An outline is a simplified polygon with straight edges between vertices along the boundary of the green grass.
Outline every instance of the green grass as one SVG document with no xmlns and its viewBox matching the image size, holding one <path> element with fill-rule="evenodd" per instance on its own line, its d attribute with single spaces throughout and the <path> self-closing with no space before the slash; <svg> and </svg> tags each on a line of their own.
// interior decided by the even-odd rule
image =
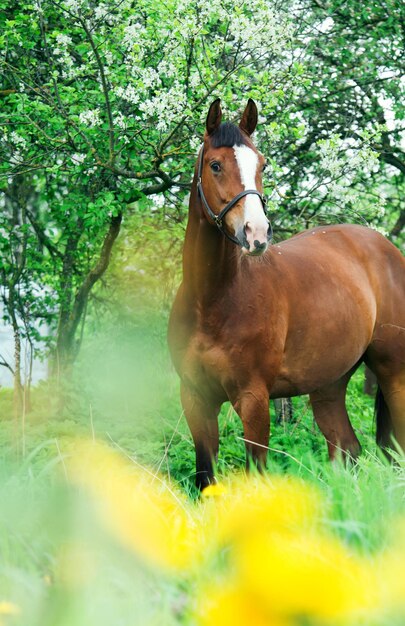
<svg viewBox="0 0 405 626">
<path fill-rule="evenodd" d="M 178 379 L 170 364 L 165 344 L 164 320 L 150 320 L 138 321 L 129 333 L 127 328 L 110 328 L 103 334 L 86 342 L 63 411 L 58 410 L 51 389 L 44 383 L 33 391 L 33 411 L 23 419 L 12 418 L 12 395 L 10 390 L 0 388 L 0 498 L 0 599 L 14 602 L 22 610 L 18 616 L 4 616 L 5 623 L 35 626 L 101 626 L 113 624 L 192 624 L 185 614 L 194 582 L 180 578 L 172 579 L 148 570 L 105 533 L 85 497 L 66 484 L 66 459 L 75 436 L 104 439 L 140 464 L 167 476 L 194 500 L 194 452 L 191 438 L 180 406 Z M 296 475 L 316 486 L 325 497 L 324 522 L 331 532 L 362 554 L 376 554 L 389 543 L 394 520 L 405 513 L 405 471 L 403 463 L 391 468 L 377 452 L 373 432 L 373 399 L 362 394 L 363 374 L 360 370 L 350 384 L 347 403 L 352 422 L 363 447 L 363 453 L 355 467 L 348 468 L 328 462 L 324 438 L 314 424 L 307 398 L 294 398 L 294 421 L 275 425 L 273 406 L 268 473 Z M 223 405 L 220 417 L 220 453 L 217 472 L 222 480 L 243 467 L 245 461 L 240 420 L 229 405 Z M 80 586 L 74 578 L 63 585 L 54 584 L 61 566 L 63 546 L 74 544 L 84 553 L 83 560 L 69 565 L 76 572 L 84 571 Z M 86 573 L 86 550 L 98 555 L 94 566 L 100 574 Z M 377 624 L 383 626 L 402 623 L 395 614 Z"/>
</svg>

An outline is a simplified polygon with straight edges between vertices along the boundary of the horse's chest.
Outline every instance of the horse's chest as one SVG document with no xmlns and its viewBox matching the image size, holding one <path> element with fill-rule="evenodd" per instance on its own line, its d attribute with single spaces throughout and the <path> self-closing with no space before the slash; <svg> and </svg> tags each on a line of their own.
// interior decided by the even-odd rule
<svg viewBox="0 0 405 626">
<path fill-rule="evenodd" d="M 189 344 L 184 354 L 182 365 L 182 379 L 187 382 L 195 386 L 213 387 L 217 388 L 222 387 L 231 374 L 231 363 L 229 358 L 222 346 L 216 344 L 208 337 L 198 334 L 190 339 Z"/>
</svg>

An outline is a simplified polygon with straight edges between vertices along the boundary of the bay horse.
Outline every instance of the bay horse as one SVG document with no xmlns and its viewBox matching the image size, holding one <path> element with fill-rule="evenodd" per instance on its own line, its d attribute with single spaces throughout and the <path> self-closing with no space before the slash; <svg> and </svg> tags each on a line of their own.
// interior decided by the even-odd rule
<svg viewBox="0 0 405 626">
<path fill-rule="evenodd" d="M 327 442 L 329 457 L 355 458 L 360 452 L 360 445 L 349 420 L 345 404 L 346 388 L 353 373 L 363 361 L 376 375 L 380 391 L 377 406 L 377 440 L 380 446 L 389 446 L 392 432 L 400 446 L 405 450 L 405 259 L 396 247 L 374 230 L 358 225 L 332 225 L 308 230 L 270 247 L 271 229 L 263 207 L 262 172 L 266 160 L 253 143 L 251 136 L 256 127 L 258 115 L 255 103 L 250 98 L 238 125 L 223 123 L 219 98 L 210 106 L 206 120 L 206 131 L 194 172 L 183 255 L 183 277 L 170 316 L 168 338 L 171 356 L 181 380 L 181 402 L 194 441 L 196 456 L 196 484 L 200 490 L 214 481 L 213 464 L 219 451 L 218 414 L 223 402 L 229 400 L 242 420 L 248 465 L 253 462 L 262 470 L 265 464 L 270 430 L 269 399 L 309 394 L 314 417 Z"/>
</svg>

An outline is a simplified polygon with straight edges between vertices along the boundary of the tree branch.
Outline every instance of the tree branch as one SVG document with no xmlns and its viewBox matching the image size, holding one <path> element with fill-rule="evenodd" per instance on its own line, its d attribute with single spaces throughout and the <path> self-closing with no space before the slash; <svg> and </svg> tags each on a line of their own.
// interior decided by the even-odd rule
<svg viewBox="0 0 405 626">
<path fill-rule="evenodd" d="M 91 33 L 84 19 L 80 19 L 80 22 L 86 34 L 92 49 L 95 55 L 101 79 L 104 97 L 106 105 L 109 129 L 109 145 L 110 161 L 112 162 L 114 158 L 114 126 L 110 102 L 109 95 L 109 90 L 104 70 L 103 64 L 96 45 L 95 44 Z"/>
<path fill-rule="evenodd" d="M 45 233 L 40 227 L 29 210 L 27 209 L 26 213 L 29 221 L 31 224 L 34 230 L 38 240 L 38 242 L 48 250 L 52 257 L 56 256 L 62 260 L 63 256 L 57 248 L 52 243 L 48 238 Z"/>
<path fill-rule="evenodd" d="M 10 364 L 6 361 L 4 357 L 0 354 L 0 366 L 3 366 L 7 368 L 12 374 L 14 377 L 14 370 Z"/>
<path fill-rule="evenodd" d="M 390 232 L 390 236 L 395 236 L 393 237 L 399 236 L 402 231 L 404 230 L 405 226 L 405 209 L 403 209 L 400 213 L 400 214 L 397 221 L 394 226 L 391 230 Z"/>
<path fill-rule="evenodd" d="M 387 163 L 394 166 L 404 174 L 405 174 L 405 162 L 400 159 L 393 154 L 394 153 L 381 152 L 381 159 L 385 161 Z"/>
</svg>

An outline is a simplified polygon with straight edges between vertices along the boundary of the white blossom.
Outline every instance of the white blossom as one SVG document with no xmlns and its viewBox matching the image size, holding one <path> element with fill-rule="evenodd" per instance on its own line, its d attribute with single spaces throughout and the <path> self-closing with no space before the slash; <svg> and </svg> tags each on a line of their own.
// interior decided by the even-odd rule
<svg viewBox="0 0 405 626">
<path fill-rule="evenodd" d="M 27 145 L 27 142 L 25 138 L 24 138 L 15 131 L 12 131 L 9 135 L 9 141 L 16 146 L 25 149 Z"/>
<path fill-rule="evenodd" d="M 189 140 L 191 150 L 197 155 L 198 152 L 201 146 L 201 140 L 199 137 L 195 136 L 194 136 L 190 138 L 190 142 Z"/>
<path fill-rule="evenodd" d="M 159 87 L 162 83 L 158 72 L 153 68 L 149 67 L 139 71 L 139 77 L 141 81 L 143 87 L 147 89 L 150 88 L 155 88 Z"/>
<path fill-rule="evenodd" d="M 138 43 L 141 37 L 143 28 L 141 24 L 137 22 L 133 22 L 124 27 L 124 32 L 123 43 L 126 48 L 130 48 L 136 43 Z"/>
<path fill-rule="evenodd" d="M 39 14 L 43 14 L 43 11 L 40 0 L 34 0 L 33 5 L 34 8 Z"/>
<path fill-rule="evenodd" d="M 370 227 L 381 234 L 386 237 L 389 236 L 389 232 L 384 228 L 378 225 L 372 224 L 371 222 Z"/>
<path fill-rule="evenodd" d="M 72 160 L 74 164 L 82 164 L 84 161 L 86 157 L 86 154 L 82 153 L 75 153 L 71 155 L 71 160 Z"/>
<path fill-rule="evenodd" d="M 17 165 L 23 162 L 24 160 L 24 158 L 20 150 L 16 149 L 18 150 L 13 151 L 13 152 L 10 157 L 10 163 Z"/>
<path fill-rule="evenodd" d="M 72 40 L 71 37 L 63 33 L 57 33 L 56 38 L 56 40 L 59 46 L 65 47 L 72 44 Z"/>
<path fill-rule="evenodd" d="M 128 129 L 127 128 L 127 121 L 126 119 L 121 112 L 119 112 L 114 115 L 113 120 L 114 125 L 124 130 Z"/>
<path fill-rule="evenodd" d="M 82 8 L 83 3 L 82 0 L 64 0 L 64 3 L 63 3 L 67 10 L 68 10 L 74 13 L 79 13 Z"/>
<path fill-rule="evenodd" d="M 80 113 L 79 118 L 80 123 L 91 128 L 96 127 L 101 125 L 102 121 L 100 118 L 100 109 L 94 109 L 92 110 L 86 110 Z"/>
<path fill-rule="evenodd" d="M 133 85 L 129 84 L 125 88 L 119 87 L 115 89 L 116 95 L 124 100 L 133 104 L 137 104 L 139 102 L 140 98 L 138 91 Z"/>
<path fill-rule="evenodd" d="M 110 50 L 106 50 L 104 54 L 104 57 L 106 62 L 108 66 L 113 65 L 115 61 L 112 53 Z"/>
<path fill-rule="evenodd" d="M 53 54 L 60 67 L 60 72 L 63 78 L 74 78 L 80 71 L 75 65 L 75 61 L 68 51 L 68 46 L 73 44 L 71 37 L 63 33 L 57 33 L 55 37 L 57 45 L 53 50 Z"/>
<path fill-rule="evenodd" d="M 104 19 L 107 16 L 109 16 L 110 10 L 105 4 L 101 3 L 95 7 L 94 13 L 94 17 L 98 20 Z"/>
<path fill-rule="evenodd" d="M 141 101 L 138 108 L 144 113 L 146 118 L 153 117 L 157 119 L 156 125 L 157 131 L 166 132 L 175 118 L 183 114 L 187 105 L 187 100 L 182 85 L 176 81 L 170 89 L 160 91 L 150 99 Z"/>
</svg>

